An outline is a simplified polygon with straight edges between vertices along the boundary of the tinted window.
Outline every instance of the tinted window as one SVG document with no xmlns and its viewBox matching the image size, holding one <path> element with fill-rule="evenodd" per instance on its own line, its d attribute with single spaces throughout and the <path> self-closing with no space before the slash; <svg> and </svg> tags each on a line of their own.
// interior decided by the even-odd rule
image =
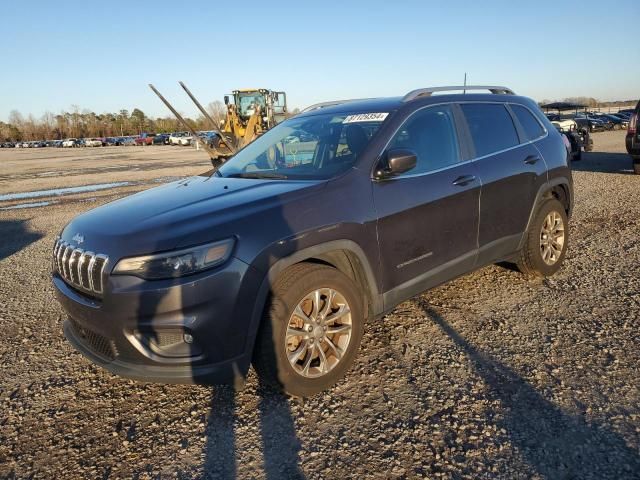
<svg viewBox="0 0 640 480">
<path fill-rule="evenodd" d="M 287 179 L 323 179 L 330 178 L 352 167 L 361 156 L 372 138 L 388 114 L 383 112 L 374 112 L 366 114 L 355 113 L 323 114 L 290 118 L 271 129 L 241 150 L 218 169 L 217 175 L 225 177 Z"/>
<path fill-rule="evenodd" d="M 544 135 L 544 130 L 541 124 L 527 108 L 519 105 L 510 104 L 511 108 L 524 130 L 528 140 L 534 140 Z"/>
<path fill-rule="evenodd" d="M 417 166 L 411 170 L 407 174 L 423 173 L 441 168 L 457 163 L 459 159 L 458 143 L 454 125 L 453 115 L 449 106 L 439 106 L 422 110 L 410 117 L 403 125 L 390 143 L 389 148 L 405 148 L 414 151 L 417 156 Z"/>
<path fill-rule="evenodd" d="M 482 156 L 518 145 L 519 141 L 516 130 L 510 115 L 503 104 L 462 104 L 461 107 L 465 115 L 474 144 L 476 152 L 476 156 Z"/>
</svg>

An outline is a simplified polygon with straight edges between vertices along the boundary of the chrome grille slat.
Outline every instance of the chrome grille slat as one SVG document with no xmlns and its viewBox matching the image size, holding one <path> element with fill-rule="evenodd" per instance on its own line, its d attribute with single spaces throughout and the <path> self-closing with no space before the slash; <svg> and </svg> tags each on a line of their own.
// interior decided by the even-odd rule
<svg viewBox="0 0 640 480">
<path fill-rule="evenodd" d="M 90 251 L 85 251 L 57 238 L 53 251 L 53 266 L 63 280 L 70 285 L 91 294 L 102 294 L 104 281 L 104 272 L 108 262 L 108 256 L 101 254 L 97 254 Z"/>
<path fill-rule="evenodd" d="M 71 282 L 81 287 L 78 267 L 79 257 L 82 255 L 83 251 L 82 249 L 74 249 L 70 255 L 69 260 L 69 269 Z"/>
<path fill-rule="evenodd" d="M 93 271 L 95 264 L 96 257 L 92 256 L 89 262 L 88 269 L 88 276 L 89 280 L 90 290 L 94 290 Z"/>
<path fill-rule="evenodd" d="M 73 250 L 71 246 L 67 245 L 64 251 L 62 258 L 62 264 L 63 276 L 67 279 L 71 278 L 70 277 L 68 261 L 69 261 L 69 255 L 72 251 Z"/>
<path fill-rule="evenodd" d="M 66 247 L 66 245 L 64 242 L 60 242 L 60 246 L 58 250 L 58 254 L 56 260 L 58 272 L 62 272 L 62 255 Z"/>
</svg>

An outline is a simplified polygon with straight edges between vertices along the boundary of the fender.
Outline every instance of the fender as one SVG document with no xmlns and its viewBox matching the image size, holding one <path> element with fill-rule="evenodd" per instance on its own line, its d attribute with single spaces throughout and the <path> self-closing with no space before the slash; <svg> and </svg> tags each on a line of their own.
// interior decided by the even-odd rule
<svg viewBox="0 0 640 480">
<path fill-rule="evenodd" d="M 518 247 L 519 249 L 523 248 L 524 243 L 526 239 L 526 232 L 528 231 L 538 207 L 541 203 L 544 195 L 554 187 L 560 185 L 565 186 L 567 190 L 569 209 L 568 216 L 570 217 L 573 207 L 573 196 L 572 181 L 568 178 L 564 176 L 559 176 L 548 180 L 548 181 L 541 185 L 537 193 L 524 231 Z"/>
<path fill-rule="evenodd" d="M 263 280 L 256 296 L 244 352 L 251 353 L 255 340 L 271 286 L 282 271 L 295 264 L 336 250 L 346 250 L 356 255 L 363 268 L 372 304 L 372 316 L 376 316 L 383 312 L 382 296 L 379 292 L 373 269 L 367 256 L 359 245 L 350 239 L 335 240 L 302 249 L 287 257 L 281 259 L 271 266 Z"/>
</svg>

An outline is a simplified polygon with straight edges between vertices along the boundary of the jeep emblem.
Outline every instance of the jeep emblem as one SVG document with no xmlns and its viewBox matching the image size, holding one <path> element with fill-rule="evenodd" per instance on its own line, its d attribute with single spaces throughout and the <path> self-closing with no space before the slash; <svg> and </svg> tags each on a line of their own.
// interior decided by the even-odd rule
<svg viewBox="0 0 640 480">
<path fill-rule="evenodd" d="M 84 236 L 83 236 L 78 233 L 72 237 L 72 240 L 76 242 L 79 245 L 83 243 L 84 241 Z"/>
</svg>

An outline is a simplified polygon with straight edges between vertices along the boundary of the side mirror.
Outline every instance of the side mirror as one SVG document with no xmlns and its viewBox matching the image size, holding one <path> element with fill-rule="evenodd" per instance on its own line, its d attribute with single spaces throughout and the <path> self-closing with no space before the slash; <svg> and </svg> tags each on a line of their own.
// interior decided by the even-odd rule
<svg viewBox="0 0 640 480">
<path fill-rule="evenodd" d="M 225 105 L 228 105 L 229 103 L 229 96 L 225 95 L 224 97 L 224 101 Z"/>
<path fill-rule="evenodd" d="M 386 159 L 382 161 L 378 169 L 375 174 L 376 178 L 381 179 L 395 176 L 406 172 L 414 168 L 417 163 L 417 154 L 411 150 L 405 149 L 391 149 L 386 154 Z"/>
</svg>

